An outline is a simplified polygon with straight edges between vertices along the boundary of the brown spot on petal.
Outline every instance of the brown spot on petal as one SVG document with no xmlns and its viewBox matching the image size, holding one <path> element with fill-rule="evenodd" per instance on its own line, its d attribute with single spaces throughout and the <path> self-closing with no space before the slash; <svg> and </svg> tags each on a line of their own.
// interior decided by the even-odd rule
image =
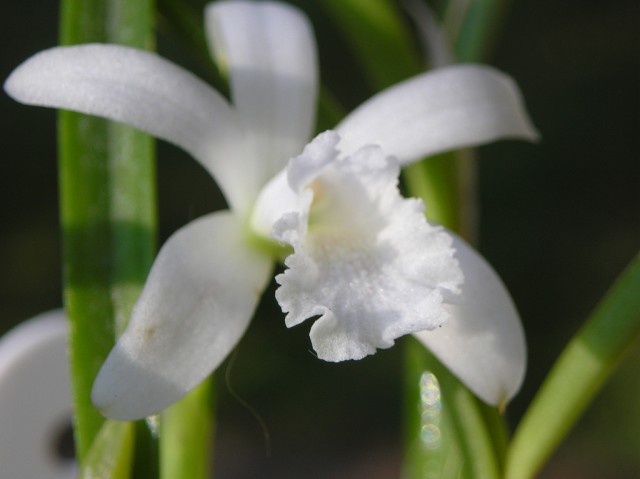
<svg viewBox="0 0 640 479">
<path fill-rule="evenodd" d="M 136 332 L 140 342 L 143 348 L 149 345 L 154 339 L 156 337 L 159 330 L 158 326 L 155 324 L 150 324 L 142 326 L 137 328 Z"/>
</svg>

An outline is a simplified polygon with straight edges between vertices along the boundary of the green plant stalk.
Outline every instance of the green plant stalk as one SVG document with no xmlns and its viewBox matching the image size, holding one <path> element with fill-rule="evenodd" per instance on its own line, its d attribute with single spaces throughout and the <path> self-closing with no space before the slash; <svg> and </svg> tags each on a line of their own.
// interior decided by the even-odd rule
<svg viewBox="0 0 640 479">
<path fill-rule="evenodd" d="M 212 457 L 213 421 L 213 379 L 207 379 L 180 401 L 161 412 L 160 435 L 160 479 L 206 479 L 211 477 Z"/>
<path fill-rule="evenodd" d="M 74 410 L 74 434 L 76 445 L 76 455 L 81 465 L 87 454 L 95 436 L 103 423 L 103 418 L 90 402 L 90 393 L 93 381 L 104 359 L 114 343 L 113 307 L 109 292 L 110 272 L 103 252 L 109 250 L 109 232 L 107 220 L 98 211 L 104 207 L 103 198 L 95 194 L 102 188 L 101 175 L 80 158 L 97 155 L 97 146 L 85 153 L 79 144 L 74 149 L 77 156 L 69 155 L 66 150 L 73 141 L 74 131 L 83 130 L 86 139 L 99 137 L 100 127 L 78 116 L 62 111 L 59 117 L 60 159 L 60 173 L 63 237 L 64 277 L 65 281 L 64 291 L 66 312 L 70 322 L 69 350 Z M 74 206 L 77 202 L 72 198 L 81 198 L 80 203 L 93 204 L 96 212 L 92 214 Z M 90 187 L 95 184 L 100 189 Z"/>
<path fill-rule="evenodd" d="M 466 11 L 457 34 L 454 48 L 457 60 L 461 62 L 469 62 L 486 61 L 489 57 L 500 31 L 511 0 L 474 0 L 469 2 L 467 11 Z M 450 0 L 449 4 L 454 3 Z"/>
<path fill-rule="evenodd" d="M 135 296 L 147 273 L 155 247 L 155 179 L 153 159 L 153 142 L 145 135 L 102 120 L 64 111 L 59 114 L 60 207 L 63 236 L 64 288 L 65 304 L 70 323 L 70 356 L 75 420 L 74 425 L 77 458 L 82 466 L 104 420 L 89 400 L 92 383 L 101 365 L 114 343 L 117 317 L 119 330 L 128 316 Z M 151 2 L 147 0 L 132 2 L 125 0 L 63 0 L 61 7 L 61 45 L 95 42 L 113 42 L 144 48 L 151 47 L 153 11 Z"/>
<path fill-rule="evenodd" d="M 131 479 L 131 467 L 134 437 L 134 423 L 120 422 L 107 419 L 103 424 L 85 461 L 78 474 L 78 479 Z"/>
<path fill-rule="evenodd" d="M 211 56 L 203 26 L 204 22 L 202 9 L 197 9 L 193 2 L 186 2 L 179 0 L 157 0 L 157 7 L 159 18 L 158 26 L 161 32 L 174 34 L 184 43 L 189 46 L 189 51 L 193 54 L 209 69 L 215 67 L 211 61 Z M 217 78 L 218 81 L 214 85 L 218 90 L 222 83 L 221 78 Z"/>
<path fill-rule="evenodd" d="M 461 215 L 457 185 L 458 172 L 456 167 L 455 152 L 451 152 L 438 155 L 408 166 L 403 171 L 403 178 L 408 194 L 413 197 L 417 197 L 423 200 L 427 216 L 433 221 L 455 231 L 459 231 L 461 227 Z"/>
<path fill-rule="evenodd" d="M 345 111 L 338 101 L 333 97 L 326 87 L 321 85 L 317 103 L 316 123 L 316 131 L 320 132 L 335 128 L 335 127 L 345 115 Z"/>
<path fill-rule="evenodd" d="M 471 472 L 471 477 L 487 479 L 497 479 L 501 478 L 502 465 L 499 461 L 500 456 L 497 451 L 494 439 L 492 436 L 493 432 L 488 426 L 483 415 L 483 405 L 463 384 L 456 380 L 449 388 L 450 402 L 456 413 L 453 417 L 454 423 L 459 435 L 461 444 L 465 452 L 464 456 L 469 463 L 469 468 Z"/>
<path fill-rule="evenodd" d="M 407 478 L 419 478 L 426 477 L 443 478 L 456 477 L 497 479 L 501 477 L 503 460 L 506 443 L 506 431 L 504 422 L 495 409 L 482 403 L 426 349 L 419 342 L 412 338 L 408 338 L 406 347 L 405 390 L 408 435 L 407 442 L 408 447 L 404 473 Z M 421 394 L 419 386 L 425 373 L 433 373 L 440 383 L 442 416 L 439 427 L 440 441 L 435 448 L 433 443 L 426 447 L 420 443 L 424 440 L 425 418 L 419 413 L 416 403 L 420 403 Z M 420 434 L 415 433 L 418 423 Z M 495 436 L 503 439 L 496 443 Z"/>
<path fill-rule="evenodd" d="M 372 83 L 370 86 L 376 90 L 385 88 L 419 72 L 421 65 L 417 50 L 393 0 L 326 0 L 321 3 L 340 26 L 347 40 L 352 47 Z"/>
<path fill-rule="evenodd" d="M 455 379 L 449 374 L 440 375 L 444 369 L 424 346 L 413 338 L 407 338 L 405 345 L 404 382 L 404 403 L 406 437 L 405 442 L 405 455 L 403 477 L 409 479 L 421 479 L 426 477 L 441 478 L 470 478 L 470 461 L 466 460 L 462 448 L 462 440 L 459 429 L 455 425 L 453 418 L 455 412 L 452 408 L 449 383 Z M 437 381 L 438 391 L 426 391 L 434 404 L 425 403 L 425 387 L 434 388 L 433 384 L 425 384 L 425 375 L 434 374 Z M 434 393 L 438 395 L 437 400 L 433 400 Z"/>
<path fill-rule="evenodd" d="M 155 256 L 157 223 L 155 158 L 155 142 L 150 136 L 129 127 L 115 123 L 109 123 L 108 144 L 110 159 L 110 215 L 112 219 L 112 248 L 113 252 L 112 295 L 117 336 L 123 331 Z M 154 0 L 147 0 L 131 2 L 126 0 L 109 0 L 108 27 L 110 42 L 151 50 L 155 47 L 153 33 L 154 11 Z"/>
<path fill-rule="evenodd" d="M 510 433 L 504 416 L 504 412 L 495 407 L 490 406 L 475 398 L 480 414 L 482 414 L 487 431 L 491 434 L 491 438 L 493 442 L 494 451 L 498 467 L 502 475 L 504 471 L 504 466 L 506 459 L 510 438 Z"/>
<path fill-rule="evenodd" d="M 534 476 L 579 418 L 628 351 L 640 343 L 640 253 L 622 274 L 599 304 L 586 323 L 566 347 L 538 392 L 516 431 L 507 459 L 506 479 L 528 479 Z"/>
</svg>

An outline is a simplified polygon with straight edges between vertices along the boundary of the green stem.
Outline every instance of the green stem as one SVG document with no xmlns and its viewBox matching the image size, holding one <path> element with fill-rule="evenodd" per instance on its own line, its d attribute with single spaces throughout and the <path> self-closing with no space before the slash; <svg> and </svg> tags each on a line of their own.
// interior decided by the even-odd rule
<svg viewBox="0 0 640 479">
<path fill-rule="evenodd" d="M 172 32 L 180 38 L 184 43 L 188 45 L 191 52 L 196 54 L 205 65 L 212 68 L 211 58 L 203 26 L 204 24 L 203 13 L 201 9 L 196 9 L 193 2 L 186 2 L 178 0 L 157 0 L 159 19 L 159 28 L 163 31 L 166 29 Z"/>
<path fill-rule="evenodd" d="M 108 140 L 110 168 L 109 175 L 112 257 L 112 290 L 117 336 L 123 331 L 155 256 L 157 227 L 155 157 L 155 143 L 151 137 L 139 131 L 120 124 L 109 123 Z M 153 50 L 154 0 L 109 0 L 107 21 L 108 25 L 108 41 L 148 50 Z"/>
<path fill-rule="evenodd" d="M 440 376 L 444 369 L 420 343 L 412 338 L 407 338 L 405 346 L 404 380 L 405 416 L 405 455 L 403 477 L 410 479 L 421 479 L 426 477 L 441 478 L 470 478 L 470 461 L 465 460 L 460 431 L 455 425 L 453 417 L 456 413 L 451 402 L 449 383 L 454 378 L 446 373 Z"/>
<path fill-rule="evenodd" d="M 455 39 L 454 49 L 458 62 L 469 62 L 486 61 L 489 57 L 495 42 L 498 37 L 511 0 L 478 0 L 468 1 L 450 0 L 445 3 L 443 19 L 443 24 L 450 37 Z"/>
<path fill-rule="evenodd" d="M 493 443 L 494 451 L 497 463 L 501 472 L 503 472 L 510 440 L 510 435 L 504 415 L 498 408 L 487 405 L 476 399 L 480 413 L 482 414 L 487 431 L 489 432 Z"/>
<path fill-rule="evenodd" d="M 421 198 L 425 204 L 427 216 L 433 221 L 455 231 L 460 229 L 460 213 L 457 183 L 458 173 L 455 160 L 455 153 L 444 153 L 410 165 L 403 170 L 403 179 L 409 196 Z"/>
<path fill-rule="evenodd" d="M 213 379 L 207 379 L 180 401 L 161 412 L 160 444 L 160 479 L 206 479 L 211 477 L 211 466 L 214 417 L 213 412 Z"/>
<path fill-rule="evenodd" d="M 96 478 L 107 479 L 131 479 L 131 467 L 134 437 L 134 428 L 132 423 L 106 420 L 96 437 L 92 448 L 78 473 L 78 479 L 92 479 Z"/>
<path fill-rule="evenodd" d="M 592 314 L 588 321 L 566 347 L 528 409 L 516 432 L 508 456 L 506 474 L 507 479 L 528 479 L 534 476 L 578 419 L 628 351 L 640 343 L 640 253 L 619 278 Z"/>
<path fill-rule="evenodd" d="M 74 404 L 76 449 L 78 459 L 82 464 L 104 420 L 89 400 L 94 378 L 115 340 L 116 317 L 119 331 L 129 314 L 133 300 L 145 278 L 153 256 L 155 231 L 155 180 L 152 142 L 147 136 L 103 120 L 64 111 L 59 114 L 59 142 L 61 210 L 66 308 L 70 323 L 70 354 Z M 151 47 L 153 10 L 150 0 L 63 0 L 61 7 L 61 43 L 114 42 L 144 48 Z"/>
<path fill-rule="evenodd" d="M 320 3 L 335 20 L 353 49 L 372 83 L 370 86 L 375 90 L 380 90 L 419 72 L 421 67 L 417 50 L 405 25 L 396 4 L 393 0 L 326 0 Z"/>
<path fill-rule="evenodd" d="M 501 475 L 502 464 L 500 463 L 494 440 L 492 436 L 493 430 L 488 427 L 483 414 L 483 405 L 460 381 L 455 381 L 449 388 L 449 393 L 452 397 L 451 401 L 452 407 L 455 411 L 453 418 L 463 447 L 465 452 L 464 456 L 469 463 L 469 468 L 471 472 L 471 477 L 486 479 L 498 479 Z"/>
<path fill-rule="evenodd" d="M 410 338 L 405 350 L 405 391 L 407 430 L 407 447 L 404 476 L 411 479 L 426 477 L 443 478 L 455 477 L 497 479 L 501 477 L 506 435 L 503 421 L 499 418 L 495 409 L 483 404 L 428 351 L 414 339 Z M 432 397 L 437 393 L 439 405 L 434 412 L 425 407 L 425 393 Z M 503 438 L 499 443 L 495 441 L 495 436 Z M 425 378 L 432 376 L 429 382 L 425 385 Z M 433 390 L 435 381 L 438 387 L 437 392 Z"/>
</svg>

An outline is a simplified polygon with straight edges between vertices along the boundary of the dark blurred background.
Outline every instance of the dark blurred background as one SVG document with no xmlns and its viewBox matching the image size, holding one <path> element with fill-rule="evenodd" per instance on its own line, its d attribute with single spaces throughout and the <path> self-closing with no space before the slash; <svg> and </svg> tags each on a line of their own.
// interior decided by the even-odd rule
<svg viewBox="0 0 640 479">
<path fill-rule="evenodd" d="M 509 141 L 481 148 L 479 156 L 479 192 L 481 212 L 480 249 L 504 278 L 521 312 L 529 342 L 529 368 L 523 389 L 510 406 L 508 417 L 515 424 L 560 351 L 640 246 L 639 3 L 635 0 L 522 0 L 513 2 L 491 62 L 518 80 L 532 117 L 544 139 L 537 146 Z M 233 389 L 258 412 L 269 428 L 271 457 L 265 457 L 265 440 L 258 421 L 230 394 L 223 367 L 218 375 L 219 417 L 216 468 L 218 478 L 398 478 L 402 451 L 401 381 L 402 345 L 359 362 L 334 365 L 320 362 L 309 352 L 308 324 L 287 331 L 271 288 L 238 351 L 228 377 Z M 0 195 L 0 332 L 35 314 L 61 305 L 61 268 L 57 204 L 54 111 L 17 105 L 4 94 L 0 95 L 3 166 Z M 635 349 L 540 476 L 550 478 L 631 478 L 640 472 L 640 353 Z M 172 146 L 160 144 L 158 169 L 161 241 L 190 220 L 224 205 L 211 179 L 194 161 Z M 4 1 L 0 32 L 0 76 L 4 79 L 15 66 L 35 52 L 56 44 L 58 15 L 56 2 L 16 1 Z M 313 16 L 321 51 L 321 66 L 335 63 L 335 55 L 343 55 L 343 39 L 325 17 Z M 159 51 L 190 67 L 195 60 L 170 31 L 160 32 Z M 346 71 L 324 77 L 350 79 L 353 98 L 343 98 L 351 107 L 369 94 Z"/>
</svg>

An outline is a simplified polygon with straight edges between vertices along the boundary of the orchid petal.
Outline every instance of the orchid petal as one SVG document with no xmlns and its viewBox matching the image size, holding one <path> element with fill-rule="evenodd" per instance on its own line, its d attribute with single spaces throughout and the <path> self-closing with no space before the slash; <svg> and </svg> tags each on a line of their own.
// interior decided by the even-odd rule
<svg viewBox="0 0 640 479">
<path fill-rule="evenodd" d="M 271 234 L 273 226 L 282 216 L 291 212 L 298 211 L 306 207 L 304 199 L 289 186 L 286 168 L 269 181 L 261 191 L 256 201 L 254 209 L 251 218 L 251 227 L 253 231 L 259 235 L 268 237 Z"/>
<path fill-rule="evenodd" d="M 355 110 L 342 121 L 335 130 L 343 137 L 339 148 L 347 155 L 366 144 L 378 144 L 388 154 L 396 156 L 402 166 L 427 156 L 453 149 L 474 146 L 503 138 L 518 138 L 535 140 L 538 136 L 527 115 L 519 90 L 511 78 L 491 68 L 478 65 L 458 65 L 438 69 L 407 80 L 376 95 Z"/>
<path fill-rule="evenodd" d="M 458 303 L 445 305 L 451 316 L 444 325 L 436 330 L 419 332 L 414 335 L 437 356 L 467 387 L 488 404 L 504 406 L 518 391 L 523 380 L 526 366 L 526 347 L 524 334 L 518 313 L 506 288 L 494 270 L 477 252 L 458 237 L 452 234 L 458 260 L 465 276 Z"/>
<path fill-rule="evenodd" d="M 53 453 L 62 433 L 71 425 L 72 410 L 71 391 L 67 358 L 67 324 L 63 311 L 58 310 L 45 313 L 18 325 L 0 339 L 0 460 L 3 478 L 36 478 L 69 479 L 76 476 L 75 461 L 63 461 Z"/>
<path fill-rule="evenodd" d="M 399 165 L 375 146 L 364 147 L 350 157 L 328 163 L 321 153 L 324 147 L 327 156 L 336 155 L 335 144 L 340 139 L 334 132 L 328 132 L 315 139 L 288 167 L 290 186 L 304 195 L 304 209 L 284 215 L 274 226 L 273 233 L 276 238 L 293 246 L 295 252 L 284 261 L 288 269 L 275 279 L 281 286 L 276 292 L 276 297 L 286 315 L 286 324 L 290 327 L 314 316 L 320 316 L 312 326 L 310 335 L 312 344 L 320 359 L 331 361 L 358 359 L 375 352 L 376 348 L 390 348 L 398 337 L 416 331 L 435 328 L 446 320 L 447 314 L 442 303 L 444 298 L 455 294 L 462 277 L 450 245 L 451 241 L 443 229 L 427 224 L 420 200 L 402 199 L 397 188 Z M 300 181 L 307 183 L 302 190 Z"/>
<path fill-rule="evenodd" d="M 233 102 L 244 125 L 252 148 L 254 164 L 245 166 L 245 170 L 257 170 L 264 183 L 284 167 L 288 159 L 300 153 L 312 131 L 315 114 L 318 74 L 315 43 L 312 29 L 306 17 L 295 8 L 281 3 L 235 1 L 212 3 L 206 10 L 206 25 L 211 49 L 219 62 L 229 70 Z"/>
<path fill-rule="evenodd" d="M 258 197 L 254 209 L 251 223 L 254 231 L 265 236 L 270 235 L 276 222 L 286 214 L 303 214 L 304 209 L 308 209 L 312 196 L 311 192 L 303 191 L 306 186 L 311 183 L 326 166 L 336 159 L 339 153 L 335 147 L 340 140 L 339 135 L 332 131 L 327 131 L 317 136 L 311 143 L 306 146 L 302 155 L 291 160 L 287 168 L 283 170 L 265 185 Z"/>
<path fill-rule="evenodd" d="M 271 268 L 271 260 L 247 246 L 245 225 L 228 211 L 209 215 L 192 222 L 173 235 L 161 250 L 133 312 L 128 326 L 102 367 L 94 385 L 92 398 L 97 407 L 107 416 L 119 420 L 135 420 L 157 412 L 177 400 L 198 384 L 220 364 L 238 342 L 248 325 L 262 292 L 266 286 Z"/>
<path fill-rule="evenodd" d="M 246 209 L 256 187 L 246 176 L 246 170 L 236 168 L 246 155 L 236 115 L 221 95 L 194 75 L 153 53 L 115 45 L 91 44 L 67 47 L 57 47 L 38 53 L 19 66 L 7 80 L 4 87 L 9 95 L 23 103 L 71 110 L 103 117 L 124 123 L 180 146 L 195 157 L 215 178 L 232 206 Z"/>
</svg>

